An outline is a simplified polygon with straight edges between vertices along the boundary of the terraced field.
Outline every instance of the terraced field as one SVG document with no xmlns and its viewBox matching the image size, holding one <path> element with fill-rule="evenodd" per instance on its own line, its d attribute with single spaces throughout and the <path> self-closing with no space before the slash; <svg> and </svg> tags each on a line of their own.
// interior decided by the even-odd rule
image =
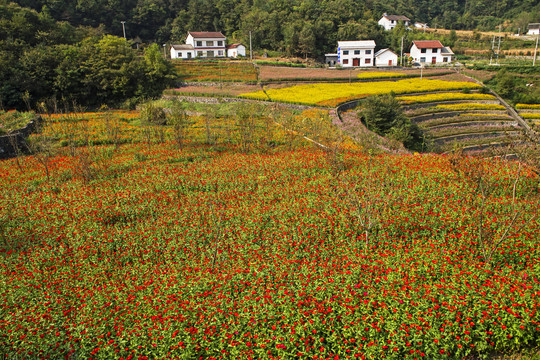
<svg viewBox="0 0 540 360">
<path fill-rule="evenodd" d="M 516 108 L 520 116 L 524 118 L 531 127 L 537 131 L 540 130 L 540 104 L 516 104 Z"/>
<path fill-rule="evenodd" d="M 488 94 L 473 93 L 465 92 L 441 92 L 430 94 L 411 95 L 399 97 L 403 105 L 406 115 L 419 125 L 426 135 L 426 140 L 430 145 L 432 151 L 442 153 L 461 147 L 465 152 L 486 152 L 490 147 L 505 145 L 520 138 L 522 129 L 517 121 L 509 115 L 504 106 L 493 96 Z"/>
</svg>

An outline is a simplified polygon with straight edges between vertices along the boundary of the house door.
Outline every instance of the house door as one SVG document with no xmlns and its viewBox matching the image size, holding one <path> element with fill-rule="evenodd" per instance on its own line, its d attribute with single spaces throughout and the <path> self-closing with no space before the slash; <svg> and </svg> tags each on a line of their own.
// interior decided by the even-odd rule
<svg viewBox="0 0 540 360">
<path fill-rule="evenodd" d="M 435 64 L 436 62 L 436 57 L 432 57 L 432 64 Z"/>
<path fill-rule="evenodd" d="M 353 59 L 353 66 L 356 67 L 360 66 L 360 59 Z"/>
<path fill-rule="evenodd" d="M 209 50 L 208 52 L 207 50 L 207 57 L 214 57 L 214 51 Z"/>
<path fill-rule="evenodd" d="M 392 66 L 392 60 L 390 60 L 392 59 L 388 60 L 388 66 Z"/>
</svg>

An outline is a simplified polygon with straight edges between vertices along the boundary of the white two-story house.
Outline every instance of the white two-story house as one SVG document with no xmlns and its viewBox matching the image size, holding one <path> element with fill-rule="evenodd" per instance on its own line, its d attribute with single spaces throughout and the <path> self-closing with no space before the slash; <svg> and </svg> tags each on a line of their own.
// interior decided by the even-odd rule
<svg viewBox="0 0 540 360">
<path fill-rule="evenodd" d="M 410 51 L 410 55 L 413 59 L 413 61 L 418 63 L 425 64 L 439 64 L 448 63 L 452 62 L 452 58 L 454 54 L 450 48 L 443 46 L 441 42 L 437 40 L 422 40 L 420 41 L 414 41 Z"/>
<path fill-rule="evenodd" d="M 374 52 L 376 45 L 374 40 L 367 40 L 365 41 L 339 41 L 337 54 L 338 56 L 338 63 L 343 67 L 367 67 L 374 66 Z"/>
<path fill-rule="evenodd" d="M 186 59 L 197 57 L 201 58 L 204 57 L 227 57 L 225 41 L 226 43 L 226 37 L 220 32 L 188 32 L 185 45 L 171 45 L 171 59 L 181 58 Z"/>
<path fill-rule="evenodd" d="M 383 26 L 385 30 L 391 30 L 397 26 L 400 22 L 404 24 L 404 26 L 409 26 L 411 20 L 405 16 L 399 15 L 389 15 L 385 13 L 382 17 L 378 22 L 379 25 Z"/>
</svg>

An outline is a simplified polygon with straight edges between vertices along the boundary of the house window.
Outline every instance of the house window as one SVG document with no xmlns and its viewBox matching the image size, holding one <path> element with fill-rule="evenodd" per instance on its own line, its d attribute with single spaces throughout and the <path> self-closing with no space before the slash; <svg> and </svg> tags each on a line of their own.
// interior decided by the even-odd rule
<svg viewBox="0 0 540 360">
<path fill-rule="evenodd" d="M 202 41 L 196 41 L 196 46 L 202 46 Z"/>
<path fill-rule="evenodd" d="M 197 51 L 197 55 L 198 57 L 202 57 L 203 56 L 203 52 L 201 51 Z"/>
<path fill-rule="evenodd" d="M 365 53 L 367 55 L 371 54 L 371 50 L 366 50 Z"/>
<path fill-rule="evenodd" d="M 424 47 L 422 50 L 421 48 L 421 53 L 426 53 L 426 49 Z"/>
<path fill-rule="evenodd" d="M 180 52 L 178 52 L 177 57 L 181 58 L 182 57 L 182 53 Z"/>
<path fill-rule="evenodd" d="M 217 46 L 223 46 L 223 41 L 217 41 Z"/>
<path fill-rule="evenodd" d="M 420 60 L 421 63 L 425 63 L 426 62 L 426 58 L 425 57 L 421 57 Z"/>
<path fill-rule="evenodd" d="M 218 52 L 218 56 L 223 56 L 224 54 L 223 50 L 219 50 Z"/>
<path fill-rule="evenodd" d="M 367 58 L 366 60 L 365 58 L 365 64 L 371 64 L 371 59 Z"/>
<path fill-rule="evenodd" d="M 187 52 L 187 57 L 188 59 L 192 58 L 192 53 L 191 52 Z"/>
<path fill-rule="evenodd" d="M 343 55 L 349 55 L 349 51 L 348 50 L 344 50 L 343 53 Z"/>
<path fill-rule="evenodd" d="M 212 41 L 206 41 L 206 46 L 214 46 L 214 42 Z"/>
<path fill-rule="evenodd" d="M 361 54 L 360 53 L 360 50 L 354 50 L 354 54 L 357 55 Z"/>
<path fill-rule="evenodd" d="M 443 60 L 443 62 L 448 62 L 448 58 L 446 57 L 444 57 Z"/>
<path fill-rule="evenodd" d="M 347 59 L 343 59 L 343 61 L 342 61 L 344 65 L 348 64 L 349 62 L 349 60 Z"/>
<path fill-rule="evenodd" d="M 438 51 L 438 49 L 436 48 L 434 49 L 432 49 L 432 53 L 437 53 Z"/>
</svg>

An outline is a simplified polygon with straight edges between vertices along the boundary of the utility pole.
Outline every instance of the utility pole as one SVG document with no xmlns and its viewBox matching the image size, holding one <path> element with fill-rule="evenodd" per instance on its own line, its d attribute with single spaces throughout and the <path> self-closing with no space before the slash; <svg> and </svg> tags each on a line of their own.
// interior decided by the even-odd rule
<svg viewBox="0 0 540 360">
<path fill-rule="evenodd" d="M 403 66 L 403 44 L 404 36 L 402 36 L 401 39 L 401 66 Z"/>
<path fill-rule="evenodd" d="M 539 42 L 540 34 L 538 35 L 537 36 L 535 50 L 533 60 L 533 66 L 535 66 L 536 59 L 537 55 L 537 51 Z"/>
<path fill-rule="evenodd" d="M 497 65 L 499 65 L 499 56 L 500 52 L 501 36 L 501 29 L 502 25 L 500 25 L 499 28 L 499 40 L 498 44 L 497 59 Z"/>
<path fill-rule="evenodd" d="M 250 51 L 250 60 L 253 61 L 252 43 L 252 33 L 253 32 L 249 31 Z"/>
<path fill-rule="evenodd" d="M 123 30 L 123 34 L 125 40 L 126 38 L 125 25 L 125 21 L 121 21 Z"/>
<path fill-rule="evenodd" d="M 490 65 L 492 65 L 492 62 L 494 50 L 495 34 L 493 35 L 492 44 L 492 51 L 490 59 Z"/>
</svg>

